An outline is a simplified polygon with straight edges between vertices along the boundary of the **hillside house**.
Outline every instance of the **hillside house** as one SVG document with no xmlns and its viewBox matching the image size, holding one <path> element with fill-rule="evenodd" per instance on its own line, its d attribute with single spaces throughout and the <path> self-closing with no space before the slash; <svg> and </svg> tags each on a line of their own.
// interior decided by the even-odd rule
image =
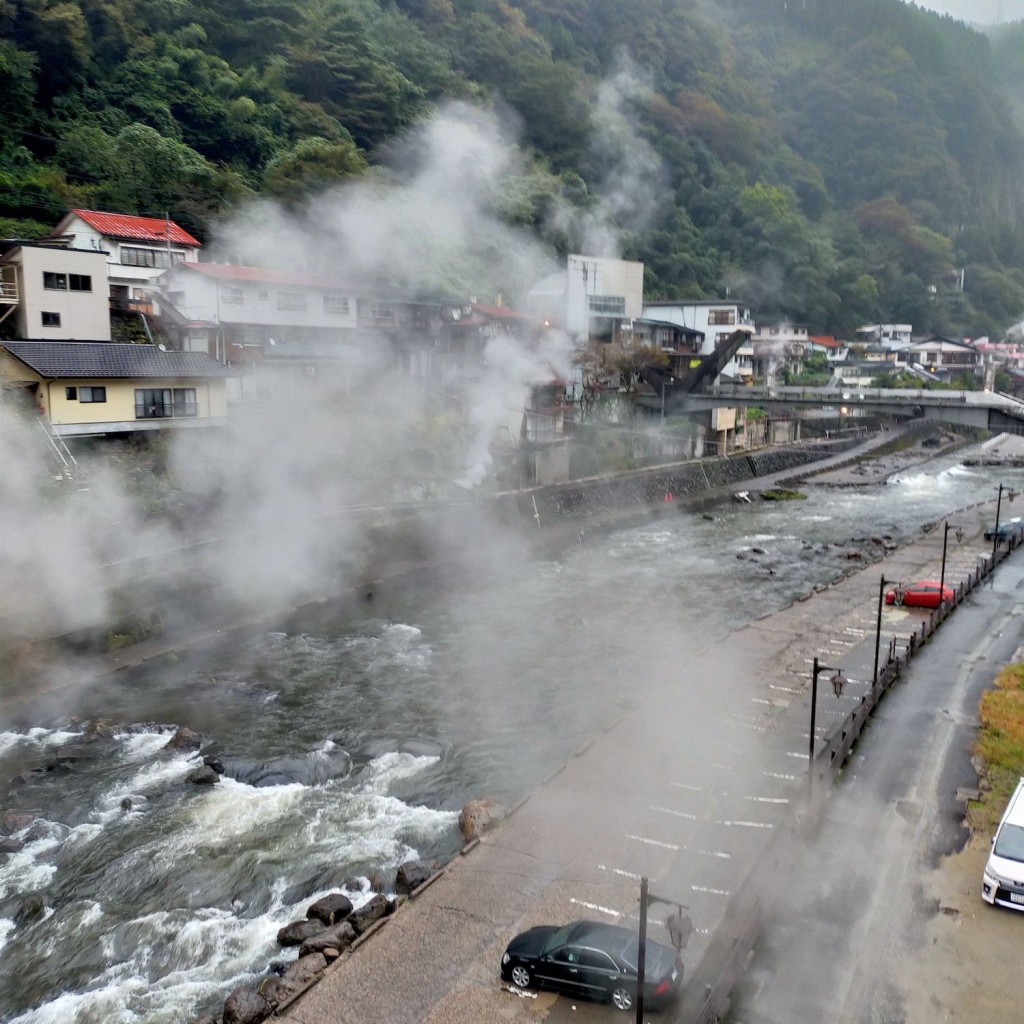
<svg viewBox="0 0 1024 1024">
<path fill-rule="evenodd" d="M 896 350 L 894 354 L 898 366 L 914 367 L 919 366 L 929 372 L 948 379 L 955 371 L 982 372 L 983 355 L 971 343 L 935 335 L 927 339 L 915 342 Z"/>
<path fill-rule="evenodd" d="M 160 430 L 224 426 L 227 415 L 227 382 L 233 372 L 204 353 L 167 352 L 155 346 L 65 341 L 9 341 L 0 343 L 0 380 L 5 397 L 33 405 L 46 421 L 52 434 L 63 437 L 127 434 Z"/>
<path fill-rule="evenodd" d="M 71 340 L 109 341 L 112 336 L 106 287 L 106 252 L 27 242 L 0 243 L 0 322 L 13 315 L 16 319 L 17 333 L 21 339 L 62 341 Z"/>
<path fill-rule="evenodd" d="M 106 271 L 110 310 L 117 312 L 153 313 L 148 287 L 156 277 L 166 269 L 180 262 L 198 260 L 202 244 L 170 219 L 138 216 L 81 209 L 71 209 L 51 232 L 50 238 L 71 247 L 106 253 Z"/>
</svg>

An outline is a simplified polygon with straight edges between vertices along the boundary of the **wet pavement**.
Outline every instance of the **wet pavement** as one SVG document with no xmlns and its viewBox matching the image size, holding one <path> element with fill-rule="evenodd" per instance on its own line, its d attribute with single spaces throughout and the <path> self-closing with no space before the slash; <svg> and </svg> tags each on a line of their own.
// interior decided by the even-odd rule
<svg viewBox="0 0 1024 1024">
<path fill-rule="evenodd" d="M 880 578 L 907 580 L 939 576 L 944 532 L 939 528 L 876 564 L 727 636 L 707 637 L 700 645 L 674 651 L 669 637 L 655 656 L 638 643 L 637 670 L 657 679 L 647 696 L 536 791 L 502 825 L 450 865 L 414 902 L 404 907 L 364 945 L 329 968 L 322 980 L 279 1016 L 299 1024 L 391 1024 L 520 1021 L 612 1018 L 612 1011 L 560 997 L 525 998 L 503 989 L 498 974 L 499 958 L 510 937 L 531 926 L 585 917 L 636 925 L 640 876 L 648 876 L 652 891 L 685 904 L 696 928 L 684 957 L 688 970 L 699 961 L 738 886 L 758 861 L 774 831 L 789 822 L 806 795 L 810 676 L 813 659 L 842 670 L 850 681 L 840 699 L 820 684 L 816 736 L 822 737 L 870 685 L 874 659 Z M 965 541 L 948 552 L 946 580 L 955 587 L 992 548 L 981 536 L 992 515 L 993 502 L 956 513 Z M 903 643 L 928 613 L 883 605 L 880 644 L 883 656 L 892 637 Z M 653 907 L 650 937 L 668 942 L 662 921 L 669 908 Z M 687 992 L 676 1019 L 689 1019 L 700 993 Z"/>
</svg>

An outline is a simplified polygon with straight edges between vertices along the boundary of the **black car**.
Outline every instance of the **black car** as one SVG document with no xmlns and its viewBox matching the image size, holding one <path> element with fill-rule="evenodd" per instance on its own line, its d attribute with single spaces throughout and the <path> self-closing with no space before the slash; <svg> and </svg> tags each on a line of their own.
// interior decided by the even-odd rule
<svg viewBox="0 0 1024 1024">
<path fill-rule="evenodd" d="M 577 921 L 561 927 L 539 926 L 517 935 L 508 945 L 501 962 L 501 977 L 520 988 L 538 987 L 593 1000 L 608 1001 L 621 1010 L 630 1010 L 634 1004 L 637 988 L 638 934 L 626 928 L 589 921 Z M 644 1005 L 652 1009 L 665 1005 L 677 995 L 682 982 L 683 966 L 676 951 L 665 944 L 647 940 L 645 950 Z"/>
<path fill-rule="evenodd" d="M 984 533 L 984 540 L 989 541 L 997 539 L 1001 542 L 1009 540 L 1012 537 L 1020 537 L 1024 529 L 1024 522 L 1018 517 L 1008 521 L 999 525 L 998 530 L 994 527 L 988 528 Z"/>
</svg>

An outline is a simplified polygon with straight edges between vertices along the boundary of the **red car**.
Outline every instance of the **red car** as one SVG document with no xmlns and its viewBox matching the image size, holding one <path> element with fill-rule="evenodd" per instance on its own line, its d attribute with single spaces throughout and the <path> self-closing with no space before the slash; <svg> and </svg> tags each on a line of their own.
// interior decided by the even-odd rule
<svg viewBox="0 0 1024 1024">
<path fill-rule="evenodd" d="M 890 590 L 885 594 L 885 602 L 890 605 L 896 604 L 910 607 L 937 608 L 940 604 L 940 582 L 932 580 L 923 580 Z M 946 586 L 941 588 L 941 602 L 952 602 L 955 596 L 952 588 Z"/>
</svg>

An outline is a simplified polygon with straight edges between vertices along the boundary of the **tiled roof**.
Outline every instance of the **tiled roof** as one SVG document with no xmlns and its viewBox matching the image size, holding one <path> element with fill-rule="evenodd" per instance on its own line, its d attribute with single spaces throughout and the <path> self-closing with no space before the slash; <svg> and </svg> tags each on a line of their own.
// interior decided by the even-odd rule
<svg viewBox="0 0 1024 1024">
<path fill-rule="evenodd" d="M 6 341 L 0 347 L 44 378 L 174 378 L 178 379 L 234 377 L 238 375 L 205 353 L 164 351 L 155 346 L 96 342 L 56 341 Z"/>
<path fill-rule="evenodd" d="M 187 232 L 173 222 L 161 218 L 145 217 L 72 208 L 71 213 L 77 216 L 102 234 L 113 238 L 157 242 L 165 244 L 169 241 L 191 247 L 201 247 L 201 243 Z"/>
<path fill-rule="evenodd" d="M 214 263 L 182 262 L 175 267 L 191 270 L 212 278 L 232 281 L 316 287 L 338 290 L 351 290 L 349 285 L 337 278 L 324 274 L 309 273 Z"/>
<path fill-rule="evenodd" d="M 842 347 L 844 343 L 838 341 L 832 336 L 820 336 L 810 335 L 807 339 L 811 342 L 829 348 L 837 348 Z"/>
</svg>

